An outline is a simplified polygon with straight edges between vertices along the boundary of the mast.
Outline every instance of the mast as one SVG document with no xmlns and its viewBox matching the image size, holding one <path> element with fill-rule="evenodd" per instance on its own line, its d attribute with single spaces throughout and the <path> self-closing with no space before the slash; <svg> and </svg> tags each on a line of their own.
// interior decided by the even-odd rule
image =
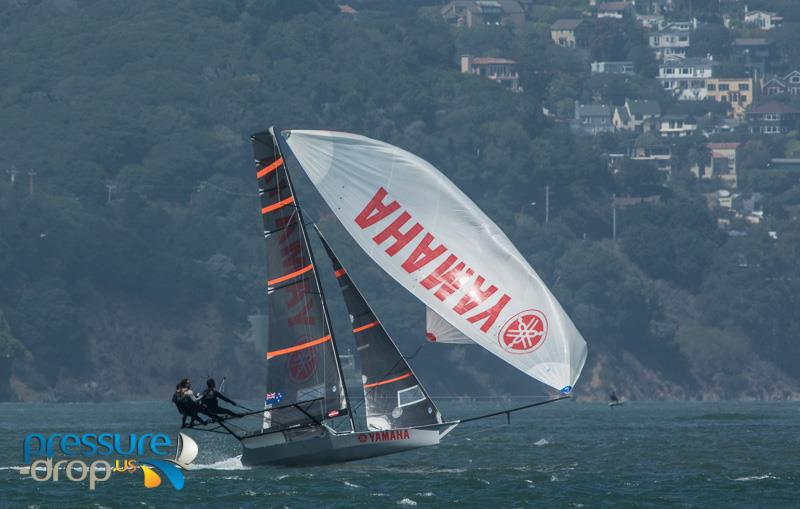
<svg viewBox="0 0 800 509">
<path fill-rule="evenodd" d="M 265 396 L 265 428 L 283 429 L 294 426 L 317 425 L 325 420 L 349 414 L 350 426 L 354 426 L 332 330 L 313 257 L 305 228 L 281 149 L 274 131 L 256 133 L 251 137 L 256 165 L 267 259 L 267 301 L 269 321 L 268 350 L 265 355 L 267 363 L 267 386 Z"/>
<path fill-rule="evenodd" d="M 302 209 L 293 186 L 290 173 L 288 169 L 288 165 L 284 162 L 286 170 L 286 175 L 289 188 L 293 197 L 299 220 L 299 225 L 313 268 L 314 279 L 320 298 L 323 312 L 327 328 L 331 336 L 331 343 L 333 350 L 337 371 L 340 378 L 352 431 L 355 431 L 355 423 L 344 374 L 341 365 L 341 361 L 339 355 L 330 317 L 326 301 L 321 283 L 319 279 L 318 270 L 313 251 L 311 248 L 303 216 Z M 275 135 L 274 126 L 269 129 L 275 140 L 276 140 L 279 152 L 282 154 L 280 137 Z"/>
</svg>

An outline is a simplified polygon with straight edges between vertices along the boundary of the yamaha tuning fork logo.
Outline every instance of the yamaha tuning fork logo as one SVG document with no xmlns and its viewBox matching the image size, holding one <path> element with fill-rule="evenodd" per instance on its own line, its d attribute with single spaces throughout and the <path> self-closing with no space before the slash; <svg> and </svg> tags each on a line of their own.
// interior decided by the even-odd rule
<svg viewBox="0 0 800 509">
<path fill-rule="evenodd" d="M 498 338 L 499 344 L 506 352 L 514 354 L 524 354 L 533 352 L 541 346 L 546 339 L 548 331 L 548 324 L 546 316 L 539 310 L 531 309 L 519 313 L 506 322 L 498 334 Z"/>
</svg>

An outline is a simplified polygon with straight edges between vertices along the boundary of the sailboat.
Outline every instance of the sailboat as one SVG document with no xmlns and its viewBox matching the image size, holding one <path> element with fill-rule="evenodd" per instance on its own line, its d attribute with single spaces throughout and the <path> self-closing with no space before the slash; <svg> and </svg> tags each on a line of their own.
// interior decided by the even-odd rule
<svg viewBox="0 0 800 509">
<path fill-rule="evenodd" d="M 219 425 L 241 441 L 243 465 L 301 465 L 333 463 L 368 458 L 435 445 L 461 423 L 536 406 L 542 402 L 474 418 L 446 420 L 339 258 L 317 229 L 329 267 L 318 265 L 287 163 L 290 153 L 352 238 L 378 266 L 427 306 L 426 338 L 437 343 L 469 343 L 479 345 L 513 366 L 563 394 L 549 402 L 568 397 L 583 368 L 587 352 L 586 343 L 559 303 L 501 230 L 477 206 L 429 162 L 395 146 L 355 134 L 327 131 L 299 130 L 278 131 L 274 127 L 251 136 L 267 254 L 266 283 L 269 323 L 265 401 L 260 429 L 242 434 L 221 421 Z M 337 279 L 348 312 L 362 369 L 361 388 L 346 387 L 325 295 L 319 278 L 322 270 L 330 270 Z M 367 429 L 358 429 L 349 393 L 363 389 Z"/>
</svg>

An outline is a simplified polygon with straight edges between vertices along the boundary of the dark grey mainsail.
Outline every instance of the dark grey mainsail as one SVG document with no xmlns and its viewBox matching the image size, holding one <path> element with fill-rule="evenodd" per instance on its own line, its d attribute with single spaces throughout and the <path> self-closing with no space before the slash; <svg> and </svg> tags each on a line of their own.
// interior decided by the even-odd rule
<svg viewBox="0 0 800 509">
<path fill-rule="evenodd" d="M 358 354 L 361 362 L 367 424 L 369 430 L 384 430 L 407 427 L 423 426 L 443 423 L 442 416 L 400 352 L 330 247 L 320 233 L 320 238 L 333 266 L 334 273 L 338 281 L 350 316 Z"/>
<path fill-rule="evenodd" d="M 251 139 L 256 164 L 267 257 L 267 293 L 269 324 L 268 350 L 265 354 L 267 363 L 267 382 L 265 398 L 265 411 L 264 427 L 277 430 L 297 425 L 310 424 L 349 413 L 347 397 L 332 331 L 302 217 L 281 150 L 273 130 L 254 134 Z"/>
</svg>

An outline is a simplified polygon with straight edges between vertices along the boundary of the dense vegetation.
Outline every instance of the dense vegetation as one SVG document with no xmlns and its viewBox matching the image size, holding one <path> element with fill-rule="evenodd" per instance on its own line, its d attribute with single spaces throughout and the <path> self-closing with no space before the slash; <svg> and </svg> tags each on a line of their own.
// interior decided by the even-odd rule
<svg viewBox="0 0 800 509">
<path fill-rule="evenodd" d="M 574 99 L 656 97 L 670 103 L 651 80 L 589 77 L 584 55 L 553 46 L 546 28 L 563 11 L 565 6 L 537 6 L 537 18 L 515 34 L 501 27 L 459 31 L 445 25 L 430 2 L 369 2 L 356 21 L 340 14 L 331 1 L 161 1 L 6 1 L 0 9 L 0 128 L 4 170 L 17 170 L 16 182 L 3 172 L 0 193 L 0 397 L 102 398 L 123 391 L 126 397 L 148 397 L 169 392 L 169 382 L 184 374 L 238 373 L 231 385 L 243 393 L 257 394 L 262 367 L 248 342 L 249 317 L 263 309 L 263 253 L 247 136 L 269 125 L 353 131 L 404 147 L 437 165 L 501 225 L 558 295 L 589 342 L 591 355 L 583 378 L 584 394 L 602 394 L 611 387 L 633 396 L 787 397 L 796 389 L 800 326 L 800 227 L 781 202 L 763 226 L 744 226 L 746 235 L 731 239 L 719 230 L 693 180 L 679 172 L 664 188 L 657 172 L 632 166 L 613 176 L 602 155 L 616 143 L 614 139 L 574 137 L 565 126 L 542 115 L 542 106 L 569 113 Z M 475 349 L 426 347 L 414 360 L 437 394 L 529 393 L 539 388 Z M 354 250 L 344 261 L 364 267 L 362 284 L 405 349 L 413 351 L 422 339 L 422 309 Z M 520 61 L 524 93 L 514 94 L 488 80 L 458 73 L 458 55 L 468 52 L 509 56 Z M 589 52 L 603 58 L 636 58 L 642 66 L 654 65 L 641 33 L 611 25 L 597 27 Z M 639 195 L 656 187 L 661 201 L 619 210 L 617 242 L 612 242 L 612 195 Z M 312 216 L 332 232 L 334 242 L 348 242 L 307 186 L 303 190 Z M 749 157 L 777 150 L 755 139 Z M 545 185 L 551 189 L 549 223 L 544 222 Z M 451 376 L 436 376 L 438 362 L 449 362 Z"/>
</svg>

